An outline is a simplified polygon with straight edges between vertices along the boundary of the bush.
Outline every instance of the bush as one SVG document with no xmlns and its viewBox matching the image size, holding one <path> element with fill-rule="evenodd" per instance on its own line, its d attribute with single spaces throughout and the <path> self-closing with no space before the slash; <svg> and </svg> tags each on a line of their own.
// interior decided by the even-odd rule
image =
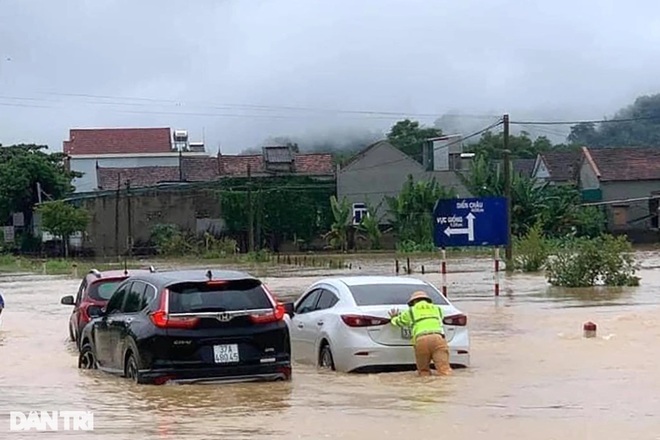
<svg viewBox="0 0 660 440">
<path fill-rule="evenodd" d="M 398 252 L 405 253 L 429 253 L 437 251 L 437 249 L 434 244 L 430 242 L 424 243 L 418 243 L 412 240 L 406 240 L 401 242 L 397 243 L 396 247 Z"/>
<path fill-rule="evenodd" d="M 570 287 L 588 287 L 597 285 L 614 286 L 639 286 L 639 278 L 634 275 L 637 268 L 632 255 L 632 247 L 625 237 L 616 237 L 609 235 L 603 235 L 594 239 L 582 238 L 577 238 L 564 242 L 557 251 L 557 255 L 549 259 L 546 273 L 549 283 L 555 286 Z"/>
<path fill-rule="evenodd" d="M 236 254 L 237 250 L 237 241 L 227 238 L 218 238 L 207 232 L 202 236 L 198 236 L 190 232 L 183 231 L 175 225 L 167 224 L 154 226 L 151 235 L 151 240 L 155 245 L 159 254 L 169 256 L 177 256 L 196 255 L 206 259 L 218 259 Z"/>
<path fill-rule="evenodd" d="M 515 238 L 514 243 L 516 250 L 514 260 L 514 268 L 523 272 L 538 272 L 544 268 L 550 253 L 550 243 L 543 235 L 541 223 L 538 223 L 531 228 L 523 238 Z"/>
</svg>

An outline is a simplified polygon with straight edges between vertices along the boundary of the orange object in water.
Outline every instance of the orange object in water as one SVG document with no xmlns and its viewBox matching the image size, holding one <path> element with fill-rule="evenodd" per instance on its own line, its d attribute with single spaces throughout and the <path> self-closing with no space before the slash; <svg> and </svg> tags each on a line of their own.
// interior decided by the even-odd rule
<svg viewBox="0 0 660 440">
<path fill-rule="evenodd" d="M 588 338 L 592 338 L 596 336 L 597 328 L 596 324 L 590 321 L 583 325 L 584 335 L 584 337 Z"/>
</svg>

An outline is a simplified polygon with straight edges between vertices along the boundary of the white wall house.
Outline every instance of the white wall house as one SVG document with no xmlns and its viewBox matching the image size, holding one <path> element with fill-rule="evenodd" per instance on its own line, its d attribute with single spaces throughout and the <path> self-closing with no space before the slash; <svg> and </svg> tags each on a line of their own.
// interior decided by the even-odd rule
<svg viewBox="0 0 660 440">
<path fill-rule="evenodd" d="M 179 167 L 181 156 L 192 157 L 209 157 L 201 143 L 189 143 L 187 131 L 181 130 L 173 131 L 169 128 L 111 128 L 109 129 L 70 129 L 69 140 L 64 141 L 63 149 L 68 158 L 68 165 L 70 170 L 82 173 L 82 177 L 74 179 L 75 193 L 99 190 L 99 183 L 98 168 L 115 168 L 119 169 L 153 167 Z"/>
<path fill-rule="evenodd" d="M 99 190 L 98 183 L 97 167 L 104 168 L 130 168 L 153 167 L 179 167 L 180 153 L 177 152 L 171 152 L 169 153 L 118 154 L 98 155 L 82 155 L 69 157 L 70 170 L 83 173 L 83 177 L 74 179 L 73 183 L 77 193 Z M 181 154 L 187 157 L 209 157 L 207 153 L 186 152 Z"/>
</svg>

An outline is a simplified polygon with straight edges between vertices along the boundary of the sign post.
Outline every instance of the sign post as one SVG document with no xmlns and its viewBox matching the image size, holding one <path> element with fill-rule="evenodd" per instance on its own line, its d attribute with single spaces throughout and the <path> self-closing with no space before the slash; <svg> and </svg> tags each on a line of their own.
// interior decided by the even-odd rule
<svg viewBox="0 0 660 440">
<path fill-rule="evenodd" d="M 445 248 L 450 247 L 495 247 L 495 294 L 499 296 L 499 246 L 508 246 L 509 238 L 508 232 L 509 227 L 507 198 L 502 197 L 487 197 L 483 198 L 449 199 L 438 199 L 434 209 L 434 245 L 442 250 L 442 262 L 443 292 L 446 296 L 446 257 Z"/>
</svg>

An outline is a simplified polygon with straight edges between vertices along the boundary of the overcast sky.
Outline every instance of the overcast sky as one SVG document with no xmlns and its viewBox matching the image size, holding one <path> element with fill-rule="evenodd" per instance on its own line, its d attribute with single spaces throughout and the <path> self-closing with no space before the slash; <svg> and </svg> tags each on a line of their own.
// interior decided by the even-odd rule
<svg viewBox="0 0 660 440">
<path fill-rule="evenodd" d="M 405 114 L 429 124 L 445 113 L 466 115 L 459 122 L 478 128 L 489 124 L 496 116 L 508 111 L 513 119 L 588 119 L 610 115 L 640 95 L 660 92 L 660 2 L 649 0 L 628 1 L 510 0 L 155 0 L 0 0 L 0 143 L 35 142 L 59 150 L 70 128 L 164 126 L 189 130 L 193 141 L 204 137 L 210 149 L 232 154 L 257 145 L 270 136 L 332 137 L 362 131 L 382 132 Z"/>
</svg>

